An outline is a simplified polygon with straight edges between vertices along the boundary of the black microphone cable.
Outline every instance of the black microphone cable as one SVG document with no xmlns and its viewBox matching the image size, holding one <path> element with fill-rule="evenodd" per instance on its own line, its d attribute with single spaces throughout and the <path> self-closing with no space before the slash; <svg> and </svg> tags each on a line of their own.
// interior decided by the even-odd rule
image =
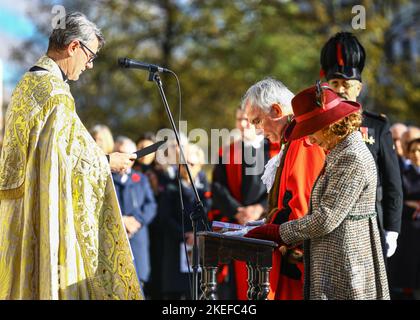
<svg viewBox="0 0 420 320">
<path fill-rule="evenodd" d="M 177 176 L 178 184 L 179 196 L 181 207 L 181 217 L 182 231 L 182 235 L 184 246 L 184 250 L 188 271 L 188 280 L 189 290 L 191 297 L 193 297 L 192 286 L 192 274 L 190 266 L 190 260 L 188 254 L 187 246 L 185 236 L 185 208 L 183 200 L 183 194 L 182 183 L 180 174 L 182 165 L 181 162 L 178 165 L 178 169 Z M 178 106 L 179 110 L 178 119 L 178 126 L 177 130 L 179 133 L 179 125 L 181 121 L 182 107 L 182 100 L 180 83 L 178 78 L 175 72 L 169 70 L 169 73 L 173 75 L 176 79 L 178 91 Z M 186 164 L 187 166 L 187 160 L 185 159 Z M 181 139 L 179 143 L 182 143 Z"/>
</svg>

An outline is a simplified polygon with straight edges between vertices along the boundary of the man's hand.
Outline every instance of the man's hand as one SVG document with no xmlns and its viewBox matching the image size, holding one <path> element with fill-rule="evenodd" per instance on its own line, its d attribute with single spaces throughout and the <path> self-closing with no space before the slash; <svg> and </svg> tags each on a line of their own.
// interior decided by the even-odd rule
<svg viewBox="0 0 420 320">
<path fill-rule="evenodd" d="M 192 246 L 194 243 L 194 236 L 193 232 L 186 232 L 184 235 L 185 241 L 187 245 Z"/>
<path fill-rule="evenodd" d="M 238 207 L 237 212 L 235 215 L 235 219 L 237 220 L 239 224 L 244 225 L 249 221 L 258 220 L 263 212 L 264 212 L 264 208 L 263 206 L 259 204 L 254 204 L 256 205 L 251 205 L 243 207 Z"/>
<path fill-rule="evenodd" d="M 128 168 L 132 167 L 133 161 L 137 158 L 136 154 L 132 154 L 116 152 L 114 152 L 108 155 L 110 160 L 109 162 L 111 169 L 111 171 L 114 172 L 122 174 L 126 172 Z"/>
<path fill-rule="evenodd" d="M 123 216 L 123 221 L 129 238 L 133 238 L 132 237 L 141 227 L 142 226 L 141 223 L 136 220 L 135 217 L 131 216 Z"/>
</svg>

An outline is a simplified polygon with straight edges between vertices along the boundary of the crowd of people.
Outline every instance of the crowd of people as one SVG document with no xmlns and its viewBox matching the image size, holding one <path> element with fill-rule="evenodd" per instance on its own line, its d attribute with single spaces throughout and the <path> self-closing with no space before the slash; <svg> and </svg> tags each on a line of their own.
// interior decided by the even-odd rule
<svg viewBox="0 0 420 320">
<path fill-rule="evenodd" d="M 401 221 L 401 233 L 398 239 L 398 246 L 394 256 L 389 259 L 390 273 L 390 283 L 396 298 L 420 300 L 420 252 L 416 245 L 420 240 L 420 128 L 413 126 L 407 126 L 402 123 L 396 123 L 391 126 L 391 130 L 399 162 L 402 181 L 403 193 L 403 207 Z"/>
<path fill-rule="evenodd" d="M 305 199 L 298 205 L 297 194 L 308 181 L 312 181 L 305 192 L 308 197 L 324 165 L 325 153 L 319 146 L 324 145 L 328 151 L 334 150 L 325 142 L 313 143 L 310 148 L 289 145 L 287 152 L 292 159 L 282 163 L 281 171 L 287 170 L 288 181 L 274 197 L 268 194 L 277 183 L 275 175 L 285 148 L 280 151 L 280 135 L 275 136 L 282 124 L 273 126 L 274 130 L 270 140 L 256 134 L 251 123 L 259 116 L 245 108 L 236 110 L 236 128 L 240 130 L 242 136 L 230 144 L 220 148 L 218 164 L 213 166 L 210 185 L 202 168 L 204 161 L 203 151 L 197 145 L 185 143 L 186 157 L 210 221 L 222 221 L 243 224 L 263 218 L 270 219 L 274 225 L 305 216 L 308 209 Z M 193 243 L 192 227 L 189 215 L 195 202 L 195 198 L 183 166 L 180 172 L 184 209 L 181 208 L 177 178 L 178 165 L 160 165 L 153 153 L 135 161 L 132 168 L 121 174 L 113 174 L 114 182 L 120 204 L 126 230 L 133 250 L 138 277 L 149 299 L 191 299 L 190 279 L 192 270 L 186 264 L 185 248 L 190 251 Z M 390 128 L 398 157 L 404 194 L 401 233 L 395 253 L 388 260 L 388 271 L 391 296 L 396 299 L 419 299 L 418 261 L 419 257 L 415 244 L 419 240 L 420 129 L 412 126 L 408 127 L 401 123 L 396 123 Z M 274 252 L 276 257 L 271 279 L 271 299 L 303 299 L 302 291 L 304 267 L 302 254 L 303 246 L 299 245 L 290 250 Z M 356 148 L 350 156 L 335 161 L 339 167 L 330 169 L 331 174 L 337 175 L 336 184 L 329 186 L 334 190 L 349 190 L 352 181 L 366 197 L 359 200 L 364 212 L 369 201 L 376 197 L 376 190 L 368 191 L 377 181 L 369 175 L 370 182 L 357 181 L 366 175 L 361 172 L 350 171 L 345 179 L 343 175 L 363 152 Z M 245 300 L 247 296 L 247 273 L 245 263 L 233 260 L 232 264 L 218 266 L 218 294 L 220 298 Z M 131 153 L 157 142 L 154 134 L 150 132 L 141 135 L 136 143 L 125 137 L 117 137 L 115 144 L 110 131 L 105 125 L 96 125 L 90 132 L 105 153 L 120 152 Z M 320 264 L 313 275 L 334 279 L 325 268 L 324 261 L 344 261 L 343 254 L 332 251 L 335 247 L 342 249 L 341 242 L 348 226 L 344 225 L 339 229 L 334 228 L 339 243 L 335 246 L 330 236 L 318 251 L 318 256 L 312 258 Z M 328 128 L 328 133 L 334 137 L 339 132 L 350 132 L 348 144 L 364 142 L 362 134 L 355 134 L 363 116 L 360 112 L 345 118 L 344 122 Z M 280 82 L 272 79 L 265 79 L 250 89 L 243 100 L 247 100 L 271 90 L 279 101 L 286 96 L 294 97 Z M 240 160 L 247 147 L 264 152 L 265 174 L 245 175 L 247 162 L 233 161 L 236 155 Z M 358 248 L 360 255 L 364 256 L 370 246 L 370 241 L 374 241 L 377 254 L 383 252 L 376 220 L 367 219 L 366 223 L 376 223 L 374 240 L 367 237 L 365 246 L 361 242 L 361 232 L 371 232 L 370 227 L 365 227 L 352 231 L 357 237 L 350 237 L 349 241 L 353 240 L 352 249 Z M 338 218 L 337 210 L 343 216 L 352 205 L 334 194 L 330 210 L 334 209 L 334 218 Z M 360 160 L 358 169 L 370 174 L 377 173 L 374 163 L 366 154 Z M 326 212 L 322 211 L 321 227 L 326 228 Z M 303 137 L 298 138 L 295 143 L 312 144 Z M 230 161 L 223 163 L 223 152 L 228 153 Z M 370 211 L 375 212 L 375 202 L 370 202 Z M 262 177 L 269 174 L 275 178 L 268 181 Z M 330 290 L 337 290 L 337 284 L 329 285 Z M 385 276 L 385 263 L 379 266 Z M 260 234 L 260 238 L 275 240 L 265 236 Z M 257 119 L 266 123 L 271 119 Z M 302 175 L 302 167 L 309 174 Z M 383 286 L 387 288 L 386 275 Z M 363 296 L 361 298 L 371 298 L 375 296 Z M 284 195 L 279 201 L 279 193 Z M 337 262 L 333 271 L 337 272 Z M 324 190 L 321 198 L 326 197 Z M 266 134 L 271 131 L 264 128 Z M 138 241 L 132 239 L 135 234 Z M 379 262 L 381 257 L 374 257 Z M 329 291 L 325 287 L 322 292 Z"/>
<path fill-rule="evenodd" d="M 122 214 L 125 228 L 130 241 L 139 280 L 144 289 L 146 296 L 150 299 L 191 299 L 191 290 L 189 277 L 191 272 L 191 251 L 194 240 L 190 215 L 196 202 L 194 193 L 188 176 L 185 167 L 174 164 L 167 164 L 163 165 L 157 161 L 155 154 L 152 153 L 133 162 L 128 170 L 112 175 Z M 117 152 L 132 154 L 137 150 L 142 149 L 156 142 L 156 136 L 150 132 L 146 132 L 139 137 L 136 143 L 127 137 L 121 136 L 116 137 L 115 142 L 109 128 L 105 125 L 100 124 L 93 127 L 90 131 L 96 142 L 106 154 Z M 195 185 L 204 205 L 205 212 L 209 211 L 211 204 L 210 187 L 205 174 L 202 168 L 204 164 L 204 151 L 195 144 L 189 144 L 183 136 L 183 145 L 186 159 Z M 167 141 L 168 148 L 173 149 L 179 158 L 178 148 L 175 141 Z M 180 197 L 180 187 L 182 192 L 182 201 Z"/>
<path fill-rule="evenodd" d="M 209 220 L 231 222 L 244 225 L 256 220 L 266 219 L 259 226 L 247 229 L 245 237 L 275 241 L 279 246 L 273 252 L 269 300 L 329 299 L 352 300 L 420 299 L 420 250 L 417 244 L 420 239 L 420 128 L 399 123 L 390 126 L 387 116 L 366 111 L 357 100 L 363 88 L 362 75 L 366 57 L 365 49 L 353 34 L 340 31 L 325 43 L 320 54 L 321 73 L 315 84 L 294 95 L 282 82 L 269 77 L 257 82 L 246 91 L 236 112 L 236 127 L 241 133 L 240 137 L 219 149 L 219 160 L 208 177 L 204 171 L 205 159 L 203 149 L 183 137 L 184 160 L 174 139 L 166 141 L 166 150 L 174 155 L 175 162 L 164 163 L 153 153 L 137 159 L 135 151 L 156 143 L 155 133 L 143 132 L 136 142 L 125 136 L 114 137 L 107 125 L 99 124 L 88 131 L 78 117 L 67 80 L 77 81 L 82 72 L 91 68 L 104 39 L 101 31 L 80 12 L 66 15 L 66 29 L 55 29 L 50 36 L 47 53 L 25 74 L 16 88 L 7 112 L 5 134 L 0 159 L 0 299 L 191 299 L 191 253 L 194 240 L 190 215 L 196 207 L 195 193 L 183 160 L 187 164 Z M 227 265 L 219 264 L 217 276 L 219 299 L 246 299 L 248 287 L 245 264 L 238 260 Z M 254 172 L 255 164 L 247 161 L 248 154 L 260 155 L 266 170 Z"/>
</svg>

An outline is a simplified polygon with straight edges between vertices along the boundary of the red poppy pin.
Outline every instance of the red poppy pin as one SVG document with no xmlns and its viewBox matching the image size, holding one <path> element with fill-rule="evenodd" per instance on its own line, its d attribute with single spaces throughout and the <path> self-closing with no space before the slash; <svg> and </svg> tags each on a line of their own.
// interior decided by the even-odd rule
<svg viewBox="0 0 420 320">
<path fill-rule="evenodd" d="M 212 195 L 211 191 L 207 191 L 204 193 L 204 197 L 208 199 L 212 197 Z"/>
<path fill-rule="evenodd" d="M 135 173 L 133 174 L 132 174 L 131 178 L 133 182 L 138 183 L 136 182 L 140 182 L 141 178 L 141 176 L 139 174 Z"/>
</svg>

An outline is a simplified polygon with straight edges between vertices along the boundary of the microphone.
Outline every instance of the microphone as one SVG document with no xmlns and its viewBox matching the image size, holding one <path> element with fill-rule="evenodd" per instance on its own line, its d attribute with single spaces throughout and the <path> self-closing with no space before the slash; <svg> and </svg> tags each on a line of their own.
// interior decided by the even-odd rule
<svg viewBox="0 0 420 320">
<path fill-rule="evenodd" d="M 118 58 L 118 63 L 120 67 L 125 68 L 130 68 L 146 70 L 150 72 L 163 72 L 167 73 L 172 72 L 168 69 L 164 68 L 157 65 L 147 63 L 127 58 Z"/>
</svg>

